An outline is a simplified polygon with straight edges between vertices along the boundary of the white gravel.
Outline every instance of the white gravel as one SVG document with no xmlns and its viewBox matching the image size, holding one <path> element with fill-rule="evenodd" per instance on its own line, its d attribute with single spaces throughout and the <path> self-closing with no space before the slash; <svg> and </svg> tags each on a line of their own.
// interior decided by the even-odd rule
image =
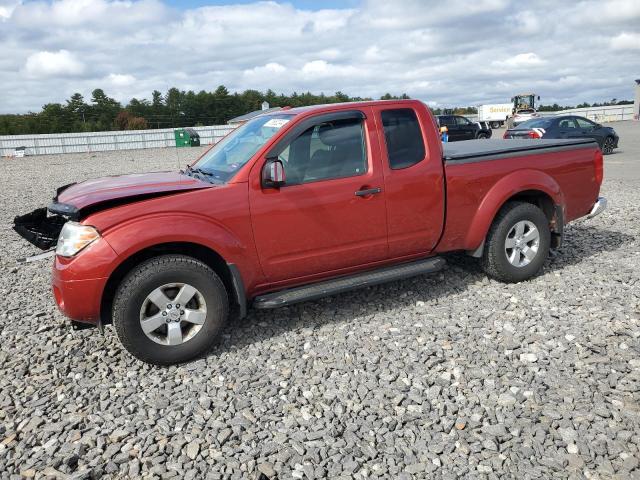
<svg viewBox="0 0 640 480">
<path fill-rule="evenodd" d="M 55 307 L 49 289 L 50 263 L 44 262 L 17 267 L 15 259 L 35 251 L 9 229 L 14 216 L 47 203 L 58 185 L 99 175 L 178 168 L 201 149 L 168 149 L 0 160 L 3 183 L 0 211 L 2 245 L 0 295 L 0 478 L 164 478 L 191 479 L 392 478 L 396 479 L 453 478 L 640 478 L 640 247 L 640 197 L 637 181 L 611 180 L 603 187 L 611 206 L 602 216 L 568 226 L 565 246 L 546 263 L 543 274 L 529 282 L 508 286 L 487 279 L 470 257 L 453 256 L 443 272 L 272 311 L 250 311 L 248 318 L 227 327 L 221 344 L 205 358 L 178 367 L 155 368 L 135 360 L 121 348 L 111 327 L 103 338 L 97 331 L 74 332 Z"/>
</svg>

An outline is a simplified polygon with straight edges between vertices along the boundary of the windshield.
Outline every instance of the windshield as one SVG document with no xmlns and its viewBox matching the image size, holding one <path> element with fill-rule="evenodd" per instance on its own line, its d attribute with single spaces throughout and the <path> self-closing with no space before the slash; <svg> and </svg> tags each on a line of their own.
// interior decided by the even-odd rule
<svg viewBox="0 0 640 480">
<path fill-rule="evenodd" d="M 204 174 L 212 180 L 225 182 L 232 178 L 239 169 L 248 162 L 251 158 L 273 135 L 294 117 L 290 113 L 260 116 L 249 121 L 229 134 L 216 144 L 199 159 L 188 172 L 193 171 Z"/>
<path fill-rule="evenodd" d="M 540 128 L 548 128 L 551 123 L 551 119 L 532 119 L 534 120 L 529 120 L 522 123 L 518 125 L 517 129 Z"/>
</svg>

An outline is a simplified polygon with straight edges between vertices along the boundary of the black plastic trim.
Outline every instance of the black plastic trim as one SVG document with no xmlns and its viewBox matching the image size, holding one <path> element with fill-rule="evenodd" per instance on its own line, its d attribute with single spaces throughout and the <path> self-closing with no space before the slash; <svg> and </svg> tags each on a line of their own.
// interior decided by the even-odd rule
<svg viewBox="0 0 640 480">
<path fill-rule="evenodd" d="M 551 248 L 556 249 L 561 248 L 563 242 L 564 236 L 564 213 L 562 205 L 555 205 L 555 224 L 554 228 L 551 233 Z"/>
<path fill-rule="evenodd" d="M 247 315 L 247 302 L 244 285 L 240 272 L 236 265 L 231 263 L 227 263 L 232 279 L 233 287 L 235 291 L 235 297 L 240 309 L 239 316 L 241 318 L 245 318 Z"/>
<path fill-rule="evenodd" d="M 364 287 L 371 286 L 438 271 L 442 269 L 446 262 L 442 257 L 431 257 L 426 259 L 381 268 L 364 272 L 349 276 L 338 277 L 333 279 L 267 294 L 256 297 L 253 304 L 256 309 L 269 309 L 321 298 L 327 296 L 345 292 Z"/>
<path fill-rule="evenodd" d="M 58 215 L 48 216 L 46 208 L 43 207 L 21 216 L 15 216 L 13 228 L 21 237 L 42 250 L 46 250 L 50 249 L 56 245 L 60 231 L 66 221 L 65 217 Z"/>
</svg>

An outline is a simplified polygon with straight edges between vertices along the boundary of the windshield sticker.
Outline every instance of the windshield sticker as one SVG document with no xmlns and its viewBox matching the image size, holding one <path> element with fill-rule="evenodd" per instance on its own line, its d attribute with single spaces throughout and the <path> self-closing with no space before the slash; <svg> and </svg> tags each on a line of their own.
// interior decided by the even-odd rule
<svg viewBox="0 0 640 480">
<path fill-rule="evenodd" d="M 282 127 L 291 120 L 288 119 L 276 118 L 275 118 L 268 120 L 263 126 L 263 127 L 267 127 L 276 128 L 278 129 Z"/>
</svg>

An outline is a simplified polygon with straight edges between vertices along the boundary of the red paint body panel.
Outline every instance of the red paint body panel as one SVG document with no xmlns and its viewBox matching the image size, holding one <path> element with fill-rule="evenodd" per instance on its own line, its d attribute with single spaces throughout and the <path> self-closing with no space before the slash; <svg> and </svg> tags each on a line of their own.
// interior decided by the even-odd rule
<svg viewBox="0 0 640 480">
<path fill-rule="evenodd" d="M 70 258 L 56 256 L 54 261 L 52 277 L 52 287 L 56 302 L 63 314 L 75 320 L 91 323 L 97 323 L 100 316 L 100 306 L 102 297 L 110 272 L 109 266 L 119 263 L 119 257 L 103 237 L 85 248 L 82 253 Z"/>
<path fill-rule="evenodd" d="M 175 172 L 116 177 L 84 182 L 61 192 L 58 201 L 81 208 L 121 198 L 139 197 L 134 201 L 97 211 L 81 221 L 100 230 L 102 238 L 71 259 L 55 258 L 53 280 L 55 294 L 62 311 L 75 320 L 97 321 L 107 278 L 128 258 L 149 247 L 165 243 L 188 242 L 207 247 L 238 267 L 249 299 L 258 294 L 370 268 L 454 250 L 473 250 L 481 244 L 496 213 L 509 197 L 529 189 L 544 192 L 563 208 L 566 222 L 587 214 L 596 200 L 599 189 L 594 163 L 595 149 L 586 148 L 468 163 L 443 164 L 441 144 L 433 116 L 422 102 L 401 101 L 340 104 L 288 110 L 293 119 L 265 144 L 228 184 L 216 186 Z M 271 189 L 261 187 L 261 174 L 267 152 L 300 121 L 314 115 L 357 108 L 365 114 L 365 136 L 369 170 L 363 175 Z M 426 151 L 424 160 L 406 169 L 389 169 L 381 111 L 395 108 L 414 108 L 420 123 Z M 381 187 L 378 195 L 357 197 L 356 190 Z M 140 200 L 140 196 L 167 192 L 171 194 Z"/>
</svg>

